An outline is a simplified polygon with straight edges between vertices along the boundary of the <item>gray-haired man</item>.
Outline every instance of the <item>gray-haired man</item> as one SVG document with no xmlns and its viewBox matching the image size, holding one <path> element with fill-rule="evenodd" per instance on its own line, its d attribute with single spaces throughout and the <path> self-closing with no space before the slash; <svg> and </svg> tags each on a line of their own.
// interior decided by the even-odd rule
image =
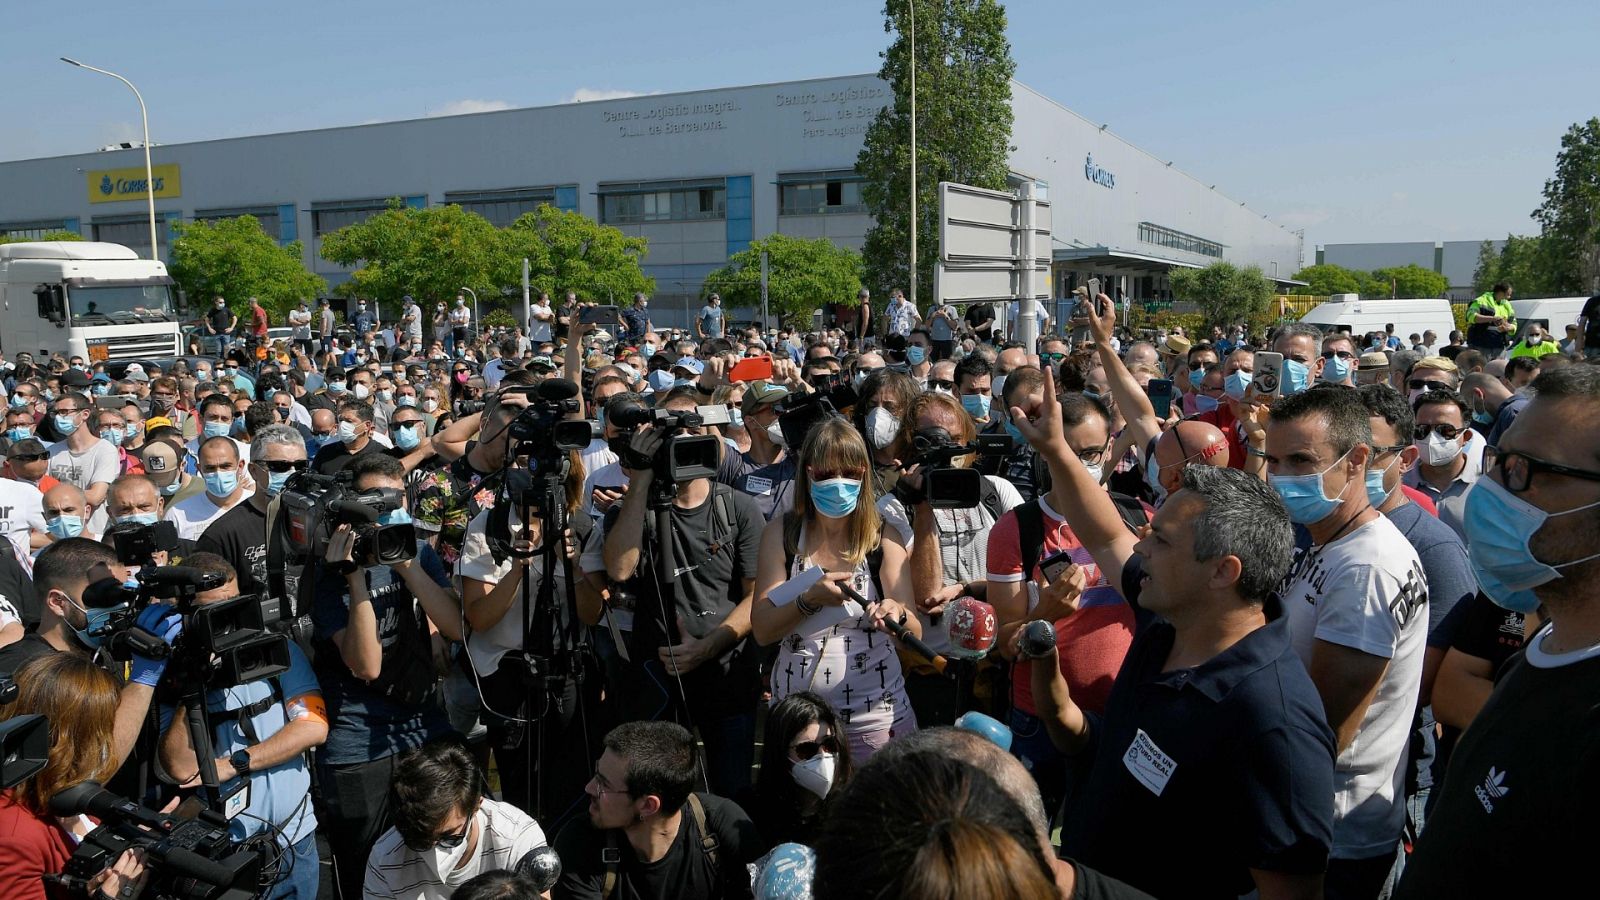
<svg viewBox="0 0 1600 900">
<path fill-rule="evenodd" d="M 269 528 L 268 510 L 271 502 L 282 491 L 291 474 L 305 470 L 307 457 L 304 439 L 297 429 L 284 425 L 270 425 L 259 430 L 251 441 L 249 470 L 257 489 L 246 501 L 239 503 L 208 525 L 196 541 L 195 550 L 214 553 L 227 560 L 237 573 L 240 593 L 264 594 L 268 589 L 267 540 Z M 293 592 L 298 584 L 298 570 L 289 575 L 287 587 Z"/>
</svg>

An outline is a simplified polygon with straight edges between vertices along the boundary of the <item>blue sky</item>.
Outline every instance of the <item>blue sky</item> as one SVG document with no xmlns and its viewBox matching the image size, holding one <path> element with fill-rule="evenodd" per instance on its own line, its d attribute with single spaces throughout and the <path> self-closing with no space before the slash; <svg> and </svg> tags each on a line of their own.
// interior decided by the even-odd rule
<svg viewBox="0 0 1600 900">
<path fill-rule="evenodd" d="M 1269 3 L 1244 0 L 1086 4 L 1059 0 L 1015 0 L 1007 4 L 1018 79 L 1307 235 L 1307 257 L 1318 242 L 1475 239 L 1534 231 L 1530 218 L 1567 126 L 1600 113 L 1600 4 L 1590 0 Z M 643 2 L 631 0 L 586 3 L 371 0 L 248 4 L 225 0 L 128 4 L 81 0 L 72 4 L 8 3 L 0 81 L 7 86 L 0 160 L 80 152 L 138 137 L 137 107 L 121 84 L 55 61 L 62 54 L 120 72 L 138 84 L 151 108 L 152 140 L 164 143 L 602 97 L 619 92 L 672 91 L 873 71 L 886 40 L 879 3 L 866 0 Z"/>
</svg>

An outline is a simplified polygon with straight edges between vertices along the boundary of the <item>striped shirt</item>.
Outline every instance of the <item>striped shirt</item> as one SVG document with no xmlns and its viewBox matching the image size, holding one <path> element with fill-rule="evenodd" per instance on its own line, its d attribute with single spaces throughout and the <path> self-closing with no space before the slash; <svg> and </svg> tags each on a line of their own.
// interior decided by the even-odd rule
<svg viewBox="0 0 1600 900">
<path fill-rule="evenodd" d="M 396 829 L 391 827 L 377 842 L 369 858 L 363 892 L 363 900 L 446 900 L 463 883 L 481 873 L 512 868 L 529 852 L 548 843 L 541 828 L 529 815 L 511 804 L 484 798 L 475 817 L 479 837 L 473 856 L 448 873 L 444 883 L 424 859 L 431 854 L 417 852 L 407 847 Z"/>
</svg>

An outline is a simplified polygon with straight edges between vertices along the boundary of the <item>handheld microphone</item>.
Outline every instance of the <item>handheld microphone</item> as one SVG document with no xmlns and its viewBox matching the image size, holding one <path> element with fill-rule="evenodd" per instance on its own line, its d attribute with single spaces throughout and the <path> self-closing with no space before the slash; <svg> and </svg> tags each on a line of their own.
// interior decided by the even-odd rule
<svg viewBox="0 0 1600 900">
<path fill-rule="evenodd" d="M 938 672 L 943 673 L 948 665 L 948 660 L 933 650 L 925 643 L 910 633 L 901 622 L 885 617 L 883 623 L 893 636 L 909 649 L 928 660 Z M 839 586 L 844 593 L 864 608 L 868 605 L 867 600 L 847 582 L 839 582 Z"/>
<path fill-rule="evenodd" d="M 224 576 L 214 573 L 209 573 L 197 568 L 185 566 L 162 566 L 142 569 L 140 573 L 140 581 L 150 585 L 184 587 L 190 587 L 199 591 L 210 590 L 221 586 L 226 580 Z"/>
<path fill-rule="evenodd" d="M 816 853 L 809 847 L 798 843 L 786 842 L 775 847 L 761 872 L 754 891 L 755 900 L 811 900 L 816 860 Z"/>
<path fill-rule="evenodd" d="M 969 596 L 964 596 L 953 601 L 945 611 L 945 625 L 949 643 L 949 654 L 958 658 L 974 660 L 982 659 L 996 645 L 998 625 L 994 608 L 989 604 Z"/>
<path fill-rule="evenodd" d="M 1025 626 L 1020 643 L 1019 652 L 1022 657 L 1029 659 L 1038 659 L 1055 652 L 1055 629 L 1050 621 L 1034 620 Z"/>
<path fill-rule="evenodd" d="M 532 850 L 519 860 L 513 869 L 518 873 L 528 876 L 535 884 L 537 889 L 542 893 L 551 889 L 559 880 L 562 873 L 562 864 L 559 856 L 553 848 L 547 844 Z"/>
</svg>

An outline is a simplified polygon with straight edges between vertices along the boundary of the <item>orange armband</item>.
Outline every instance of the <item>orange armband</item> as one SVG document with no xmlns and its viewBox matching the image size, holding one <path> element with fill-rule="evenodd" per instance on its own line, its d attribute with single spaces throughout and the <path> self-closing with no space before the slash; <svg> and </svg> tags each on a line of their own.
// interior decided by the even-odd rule
<svg viewBox="0 0 1600 900">
<path fill-rule="evenodd" d="M 291 722 L 309 719 L 319 722 L 326 728 L 329 724 L 325 703 L 322 696 L 307 694 L 290 699 L 285 706 L 287 720 Z"/>
</svg>

